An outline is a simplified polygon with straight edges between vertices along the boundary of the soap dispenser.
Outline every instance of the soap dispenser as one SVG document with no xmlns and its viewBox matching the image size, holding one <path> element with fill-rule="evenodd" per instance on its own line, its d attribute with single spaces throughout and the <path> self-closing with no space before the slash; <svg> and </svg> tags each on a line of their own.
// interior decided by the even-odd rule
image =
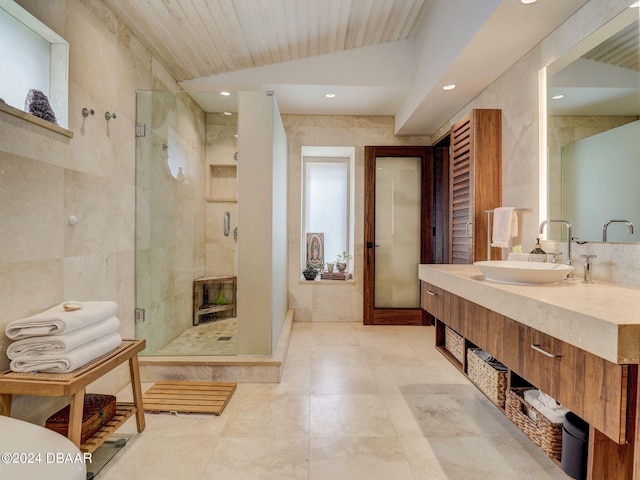
<svg viewBox="0 0 640 480">
<path fill-rule="evenodd" d="M 534 262 L 546 262 L 547 258 L 546 251 L 542 250 L 539 238 L 537 238 L 536 243 L 534 249 L 530 253 L 529 257 L 529 261 Z"/>
</svg>

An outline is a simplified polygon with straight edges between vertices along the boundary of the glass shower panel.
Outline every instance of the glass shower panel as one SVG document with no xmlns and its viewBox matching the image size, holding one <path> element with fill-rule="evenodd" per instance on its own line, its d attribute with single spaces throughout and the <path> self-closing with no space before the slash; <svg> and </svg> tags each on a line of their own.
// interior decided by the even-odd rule
<svg viewBox="0 0 640 480">
<path fill-rule="evenodd" d="M 420 285 L 418 279 L 418 265 L 420 261 L 421 215 L 420 209 L 421 201 L 421 159 L 417 157 L 376 157 L 375 223 L 375 279 L 374 302 L 375 308 L 420 308 Z"/>
<path fill-rule="evenodd" d="M 135 255 L 136 307 L 144 311 L 144 320 L 136 322 L 136 337 L 147 339 L 145 354 L 156 354 L 172 340 L 192 326 L 192 312 L 193 280 L 205 275 L 205 193 L 204 188 L 205 168 L 204 148 L 205 140 L 205 114 L 186 93 L 165 91 L 137 91 L 136 187 L 136 250 Z"/>
</svg>

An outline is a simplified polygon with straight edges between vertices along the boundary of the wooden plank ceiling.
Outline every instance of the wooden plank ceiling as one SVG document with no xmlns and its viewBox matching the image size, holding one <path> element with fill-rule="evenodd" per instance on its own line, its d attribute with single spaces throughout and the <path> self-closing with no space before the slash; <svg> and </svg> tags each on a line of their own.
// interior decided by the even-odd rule
<svg viewBox="0 0 640 480">
<path fill-rule="evenodd" d="M 142 42 L 162 61 L 176 80 L 180 81 L 295 60 L 409 38 L 415 34 L 420 24 L 428 0 L 104 0 Z"/>
</svg>

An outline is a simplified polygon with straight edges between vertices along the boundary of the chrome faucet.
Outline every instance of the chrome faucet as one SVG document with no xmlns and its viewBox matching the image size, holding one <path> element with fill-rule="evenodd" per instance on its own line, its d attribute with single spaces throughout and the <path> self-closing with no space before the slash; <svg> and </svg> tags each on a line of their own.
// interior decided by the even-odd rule
<svg viewBox="0 0 640 480">
<path fill-rule="evenodd" d="M 566 265 L 573 265 L 572 255 L 571 251 L 572 241 L 572 227 L 571 223 L 565 220 L 544 220 L 540 225 L 539 230 L 539 234 L 542 234 L 545 226 L 552 223 L 559 223 L 564 224 L 567 228 L 567 258 Z M 573 279 L 573 270 L 567 275 L 567 279 Z"/>
<path fill-rule="evenodd" d="M 607 230 L 609 225 L 613 223 L 622 223 L 627 225 L 630 234 L 633 234 L 634 232 L 633 224 L 627 220 L 617 220 L 613 219 L 607 221 L 603 224 L 602 237 L 602 241 L 605 242 L 607 241 Z"/>
</svg>

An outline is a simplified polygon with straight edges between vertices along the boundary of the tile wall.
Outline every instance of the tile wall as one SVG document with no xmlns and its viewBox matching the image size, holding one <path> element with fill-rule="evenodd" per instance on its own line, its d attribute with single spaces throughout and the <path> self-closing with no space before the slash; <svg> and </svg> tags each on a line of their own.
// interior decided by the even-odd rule
<svg viewBox="0 0 640 480">
<path fill-rule="evenodd" d="M 120 332 L 125 338 L 134 336 L 135 278 L 135 145 L 136 89 L 178 89 L 176 84 L 161 65 L 100 0 L 58 0 L 52 2 L 17 0 L 20 5 L 70 43 L 69 74 L 69 129 L 74 133 L 71 139 L 0 112 L 0 217 L 3 225 L 0 236 L 0 330 L 9 321 L 36 313 L 65 300 L 115 300 L 119 303 Z M 38 397 L 19 397 L 14 400 L 13 416 L 39 422 L 66 403 L 66 399 L 45 399 Z M 113 372 L 93 387 L 93 391 L 115 392 L 129 379 L 127 366 Z M 9 340 L 0 334 L 0 369 L 8 369 L 8 361 L 3 352 Z M 96 116 L 85 118 L 80 114 L 83 107 L 96 109 Z M 75 227 L 68 226 L 67 218 L 73 214 L 80 220 Z M 118 118 L 105 121 L 105 111 L 115 112 Z"/>
</svg>

